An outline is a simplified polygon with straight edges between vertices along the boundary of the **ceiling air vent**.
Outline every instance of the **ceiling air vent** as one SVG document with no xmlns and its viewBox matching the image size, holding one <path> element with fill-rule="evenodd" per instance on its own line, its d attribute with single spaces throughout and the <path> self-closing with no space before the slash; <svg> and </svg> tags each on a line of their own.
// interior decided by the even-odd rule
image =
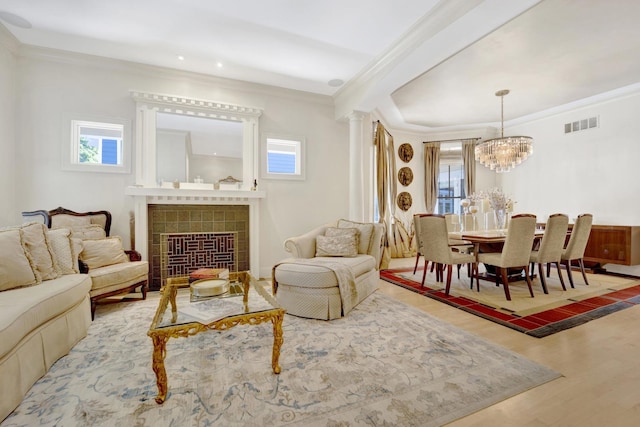
<svg viewBox="0 0 640 427">
<path fill-rule="evenodd" d="M 584 130 L 588 129 L 597 128 L 599 125 L 599 120 L 598 116 L 589 118 L 564 124 L 564 133 L 566 134 L 570 133 Z"/>
</svg>

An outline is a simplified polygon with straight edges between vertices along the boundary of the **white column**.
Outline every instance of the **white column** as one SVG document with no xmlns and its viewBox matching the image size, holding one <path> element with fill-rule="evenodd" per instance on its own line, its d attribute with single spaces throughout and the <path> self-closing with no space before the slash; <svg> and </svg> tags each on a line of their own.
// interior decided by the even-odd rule
<svg viewBox="0 0 640 427">
<path fill-rule="evenodd" d="M 134 208 L 134 230 L 136 246 L 136 250 L 140 253 L 143 260 L 151 261 L 149 257 L 148 238 L 147 229 L 148 231 L 148 213 L 147 198 L 144 196 L 135 197 Z"/>
<path fill-rule="evenodd" d="M 249 190 L 253 185 L 255 179 L 258 179 L 259 161 L 259 150 L 260 146 L 259 135 L 257 130 L 258 126 L 258 119 L 254 117 L 243 119 L 243 173 L 242 177 L 243 181 L 243 190 Z"/>
<path fill-rule="evenodd" d="M 156 111 L 145 105 L 138 105 L 137 109 L 136 132 L 136 184 L 151 187 L 157 186 L 156 165 Z"/>
<path fill-rule="evenodd" d="M 363 158 L 364 152 L 363 147 L 365 142 L 364 119 L 368 114 L 354 110 L 349 116 L 350 133 L 349 146 L 349 219 L 356 221 L 366 221 L 364 208 L 365 204 L 363 163 L 365 159 Z"/>
</svg>

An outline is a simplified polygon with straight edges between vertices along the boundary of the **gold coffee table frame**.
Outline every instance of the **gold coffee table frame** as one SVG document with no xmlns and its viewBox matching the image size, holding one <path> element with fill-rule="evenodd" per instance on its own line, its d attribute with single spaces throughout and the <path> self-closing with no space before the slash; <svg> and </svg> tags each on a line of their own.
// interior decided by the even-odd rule
<svg viewBox="0 0 640 427">
<path fill-rule="evenodd" d="M 279 374 L 281 370 L 279 363 L 280 352 L 283 341 L 282 322 L 286 311 L 279 307 L 274 298 L 262 287 L 255 280 L 248 272 L 229 273 L 229 280 L 242 282 L 244 292 L 243 299 L 245 313 L 231 315 L 207 324 L 193 322 L 178 323 L 178 312 L 176 302 L 177 288 L 188 286 L 188 277 L 172 278 L 167 280 L 167 284 L 161 291 L 161 298 L 151 326 L 147 334 L 153 341 L 152 367 L 157 379 L 158 394 L 154 401 L 161 405 L 166 399 L 168 390 L 168 382 L 164 362 L 166 355 L 166 344 L 170 338 L 189 337 L 208 330 L 226 330 L 238 325 L 256 325 L 269 321 L 273 323 L 274 342 L 272 352 L 272 369 L 275 374 Z M 248 294 L 252 288 L 274 308 L 251 312 L 248 306 Z M 161 325 L 169 304 L 171 304 L 171 324 Z"/>
</svg>

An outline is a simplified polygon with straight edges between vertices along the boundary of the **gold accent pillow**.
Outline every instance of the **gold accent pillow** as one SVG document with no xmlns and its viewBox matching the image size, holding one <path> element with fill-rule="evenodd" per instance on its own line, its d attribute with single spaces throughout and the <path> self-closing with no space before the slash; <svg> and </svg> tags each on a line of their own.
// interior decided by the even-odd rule
<svg viewBox="0 0 640 427">
<path fill-rule="evenodd" d="M 374 226 L 372 223 L 362 223 L 341 219 L 338 222 L 338 228 L 356 228 L 359 232 L 358 253 L 363 254 L 370 254 L 370 244 L 371 238 L 373 234 Z"/>
<path fill-rule="evenodd" d="M 328 227 L 325 231 L 324 235 L 329 237 L 344 236 L 348 236 L 352 237 L 356 239 L 356 245 L 358 245 L 360 232 L 357 228 L 346 228 Z"/>
<path fill-rule="evenodd" d="M 90 270 L 92 269 L 110 265 L 117 264 L 130 261 L 124 251 L 120 237 L 115 236 L 103 239 L 89 240 L 84 240 L 82 246 L 83 246 L 82 251 L 80 254 L 80 260 L 87 264 Z"/>
<path fill-rule="evenodd" d="M 358 253 L 356 236 L 352 235 L 326 236 L 320 235 L 316 237 L 316 257 L 355 257 Z"/>
<path fill-rule="evenodd" d="M 100 225 L 94 224 L 83 226 L 78 226 L 71 228 L 72 232 L 71 238 L 77 238 L 82 240 L 97 239 L 104 239 L 107 237 L 104 229 Z"/>
</svg>

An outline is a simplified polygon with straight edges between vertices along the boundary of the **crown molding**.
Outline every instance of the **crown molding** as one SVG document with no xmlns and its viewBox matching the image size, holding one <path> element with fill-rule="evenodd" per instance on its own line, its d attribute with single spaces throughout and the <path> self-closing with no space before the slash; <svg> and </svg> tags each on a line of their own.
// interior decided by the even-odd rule
<svg viewBox="0 0 640 427">
<path fill-rule="evenodd" d="M 392 45 L 352 79 L 339 89 L 334 96 L 336 107 L 336 116 L 344 116 L 344 111 L 352 109 L 364 96 L 370 88 L 385 77 L 403 60 L 411 54 L 422 44 L 436 35 L 471 10 L 481 4 L 483 0 L 449 0 L 438 2 L 427 14 L 423 16 L 412 26 Z"/>
<path fill-rule="evenodd" d="M 132 97 L 137 103 L 151 106 L 163 112 L 169 111 L 172 112 L 180 111 L 181 114 L 185 114 L 191 116 L 241 121 L 245 119 L 257 118 L 262 114 L 263 110 L 256 107 L 248 107 L 239 105 L 184 96 L 152 93 L 132 90 L 130 92 Z"/>
<path fill-rule="evenodd" d="M 253 96 L 258 95 L 271 96 L 298 101 L 308 102 L 331 107 L 333 106 L 333 99 L 329 96 L 273 86 L 182 70 L 99 56 L 87 54 L 21 44 L 16 41 L 18 45 L 18 53 L 20 57 L 54 62 L 76 66 L 91 67 L 141 75 L 145 76 L 175 80 L 189 80 L 227 90 L 245 93 Z"/>
</svg>

